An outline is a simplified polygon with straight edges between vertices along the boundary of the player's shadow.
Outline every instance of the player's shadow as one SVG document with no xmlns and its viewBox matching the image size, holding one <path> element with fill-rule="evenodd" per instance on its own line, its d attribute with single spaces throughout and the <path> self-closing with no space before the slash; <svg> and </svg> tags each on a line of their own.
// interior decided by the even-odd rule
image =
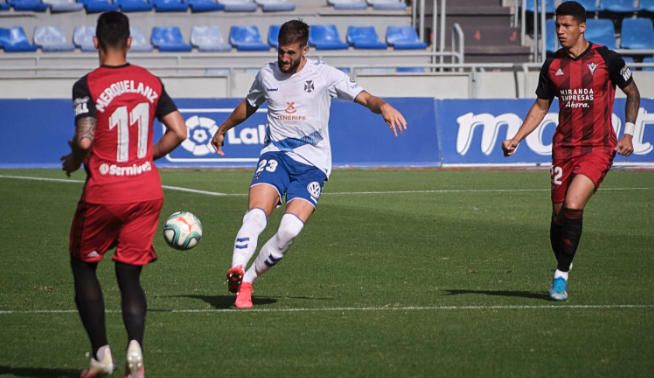
<svg viewBox="0 0 654 378">
<path fill-rule="evenodd" d="M 0 365 L 0 376 L 6 375 L 6 374 L 18 377 L 39 377 L 47 378 L 70 377 L 79 377 L 81 370 L 57 368 L 41 368 L 19 367 Z"/>
<path fill-rule="evenodd" d="M 463 295 L 472 294 L 493 296 L 514 297 L 518 297 L 532 299 L 536 299 L 545 300 L 549 301 L 549 297 L 546 293 L 538 292 L 527 291 L 513 290 L 481 290 L 459 289 L 443 289 L 442 291 L 446 292 L 446 295 Z"/>
<path fill-rule="evenodd" d="M 235 296 L 231 295 L 219 295 L 215 296 L 203 295 L 181 295 L 175 297 L 181 297 L 185 298 L 198 299 L 203 301 L 208 304 L 214 308 L 219 309 L 225 309 L 232 308 L 235 300 Z M 273 304 L 277 302 L 277 300 L 271 297 L 253 296 L 252 299 L 254 305 L 268 305 Z"/>
</svg>

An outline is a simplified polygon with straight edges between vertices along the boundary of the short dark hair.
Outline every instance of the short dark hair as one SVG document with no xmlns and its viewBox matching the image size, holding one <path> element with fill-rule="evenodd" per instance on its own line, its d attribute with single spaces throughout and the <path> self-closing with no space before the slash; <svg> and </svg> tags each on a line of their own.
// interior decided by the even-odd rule
<svg viewBox="0 0 654 378">
<path fill-rule="evenodd" d="M 281 26 L 278 39 L 278 42 L 280 46 L 289 44 L 299 42 L 301 46 L 307 45 L 309 34 L 309 26 L 304 22 L 300 20 L 292 20 L 286 22 Z"/>
<path fill-rule="evenodd" d="M 115 11 L 101 13 L 97 21 L 96 34 L 100 48 L 104 50 L 108 48 L 122 49 L 126 47 L 128 39 L 130 35 L 129 21 L 127 16 L 122 13 Z"/>
<path fill-rule="evenodd" d="M 570 15 L 574 17 L 580 24 L 586 22 L 586 11 L 584 7 L 579 3 L 575 1 L 565 1 L 560 4 L 556 9 L 555 14 L 557 16 Z"/>
</svg>

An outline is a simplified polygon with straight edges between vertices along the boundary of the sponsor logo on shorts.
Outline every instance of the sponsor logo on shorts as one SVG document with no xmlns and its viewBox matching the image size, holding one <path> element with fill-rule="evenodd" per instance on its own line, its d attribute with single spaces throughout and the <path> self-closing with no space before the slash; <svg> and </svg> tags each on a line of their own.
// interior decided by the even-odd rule
<svg viewBox="0 0 654 378">
<path fill-rule="evenodd" d="M 101 175 L 118 176 L 136 176 L 148 172 L 152 171 L 152 166 L 150 162 L 146 162 L 140 165 L 136 164 L 129 166 L 120 166 L 113 164 L 102 163 L 99 167 L 99 171 Z"/>
<path fill-rule="evenodd" d="M 313 181 L 307 185 L 307 189 L 309 193 L 313 200 L 317 202 L 317 200 L 320 196 L 321 192 L 321 188 L 320 184 L 316 181 Z"/>
</svg>

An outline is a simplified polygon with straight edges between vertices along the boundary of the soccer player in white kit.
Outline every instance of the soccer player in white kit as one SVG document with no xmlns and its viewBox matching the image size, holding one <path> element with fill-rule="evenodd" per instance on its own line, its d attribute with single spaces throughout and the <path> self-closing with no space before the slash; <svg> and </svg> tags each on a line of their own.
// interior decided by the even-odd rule
<svg viewBox="0 0 654 378">
<path fill-rule="evenodd" d="M 213 136 L 211 143 L 219 155 L 225 155 L 222 149 L 225 133 L 249 117 L 266 101 L 268 110 L 266 141 L 249 188 L 248 209 L 235 239 L 231 268 L 227 272 L 228 289 L 236 295 L 235 308 L 252 308 L 252 285 L 257 278 L 281 260 L 293 241 L 297 237 L 315 209 L 324 183 L 330 175 L 332 166 L 328 126 L 331 97 L 352 100 L 381 115 L 395 136 L 407 129 L 406 122 L 402 114 L 383 100 L 368 93 L 341 71 L 321 62 L 307 59 L 309 26 L 300 20 L 291 20 L 282 25 L 279 36 L 278 61 L 267 64 L 259 71 L 247 96 L 234 110 Z M 258 238 L 267 225 L 267 219 L 285 196 L 286 207 L 277 231 L 262 247 L 257 257 L 246 271 L 247 265 L 256 250 Z"/>
</svg>

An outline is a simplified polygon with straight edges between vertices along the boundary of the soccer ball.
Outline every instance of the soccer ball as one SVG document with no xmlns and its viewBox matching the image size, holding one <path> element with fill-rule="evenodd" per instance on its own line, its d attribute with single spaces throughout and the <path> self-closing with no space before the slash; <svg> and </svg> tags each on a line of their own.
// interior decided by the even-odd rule
<svg viewBox="0 0 654 378">
<path fill-rule="evenodd" d="M 182 250 L 187 250 L 196 246 L 202 238 L 202 225 L 200 221 L 193 213 L 186 211 L 177 211 L 170 215 L 166 221 L 163 230 L 163 236 L 168 245 L 175 249 Z"/>
</svg>

